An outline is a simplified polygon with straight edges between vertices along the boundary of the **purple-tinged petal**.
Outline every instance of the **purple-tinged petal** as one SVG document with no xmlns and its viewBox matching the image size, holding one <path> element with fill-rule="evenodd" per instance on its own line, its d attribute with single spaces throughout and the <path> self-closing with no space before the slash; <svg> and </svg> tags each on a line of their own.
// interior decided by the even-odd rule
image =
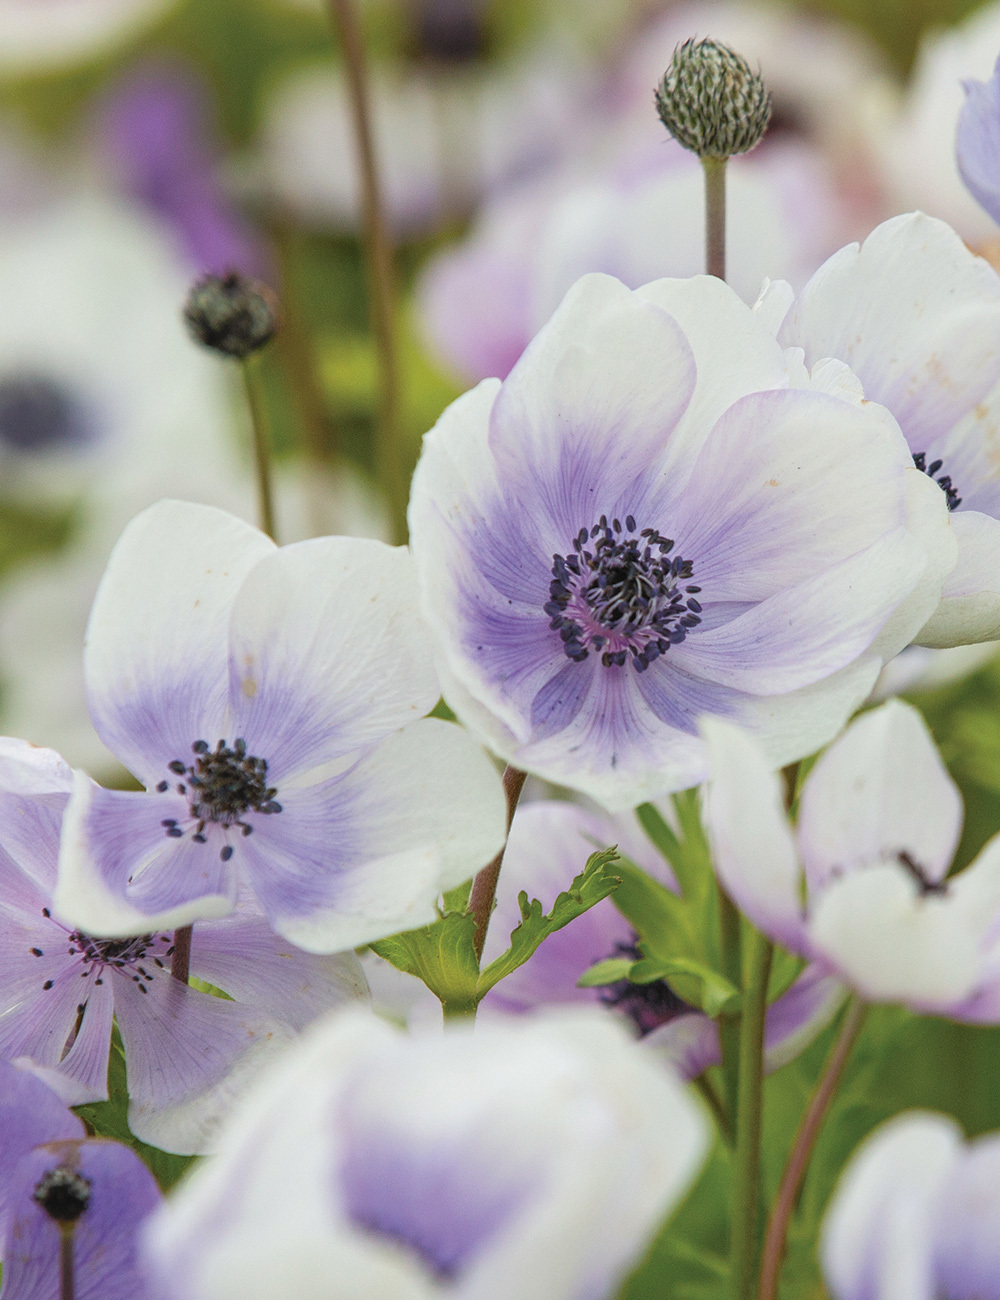
<svg viewBox="0 0 1000 1300">
<path fill-rule="evenodd" d="M 68 1166 L 89 1182 L 89 1203 L 74 1231 L 75 1300 L 132 1300 L 149 1289 L 138 1260 L 138 1233 L 143 1222 L 162 1200 L 154 1178 L 133 1149 L 101 1138 L 84 1141 L 53 1141 L 30 1152 L 16 1168 L 12 1190 L 18 1201 L 3 1248 L 3 1287 L 5 1300 L 48 1300 L 59 1292 L 60 1227 L 34 1200 L 33 1191 L 44 1176 L 55 1169 Z"/>
<path fill-rule="evenodd" d="M 701 728 L 710 754 L 712 776 L 704 795 L 704 817 L 716 871 L 726 892 L 758 928 L 793 951 L 807 950 L 800 893 L 801 871 L 785 811 L 780 780 L 768 766 L 756 743 L 743 731 L 718 719 L 705 717 Z"/>
<path fill-rule="evenodd" d="M 929 621 L 920 630 L 917 641 L 921 646 L 946 647 L 991 641 L 1000 637 L 1000 520 L 975 510 L 962 509 L 953 513 L 952 525 L 959 548 L 958 562 L 945 582 L 940 603 Z"/>
<path fill-rule="evenodd" d="M 779 1069 L 803 1051 L 833 1019 L 846 997 L 845 987 L 818 962 L 806 967 L 787 990 L 768 1008 L 765 1021 L 765 1070 L 769 1073 Z"/>
<path fill-rule="evenodd" d="M 966 98 L 959 115 L 956 136 L 956 160 L 962 180 L 975 199 L 994 220 L 1000 223 L 1000 119 L 1000 59 L 988 81 L 967 80 L 963 82 Z"/>
<path fill-rule="evenodd" d="M 366 538 L 317 538 L 282 548 L 259 563 L 244 581 L 233 606 L 230 625 L 230 739 L 245 737 L 249 752 L 267 758 L 269 780 L 278 783 L 342 755 L 370 745 L 429 711 L 439 696 L 431 643 L 417 610 L 412 563 L 406 550 Z"/>
<path fill-rule="evenodd" d="M 797 838 L 811 893 L 822 888 L 831 876 L 905 853 L 929 883 L 942 880 L 948 873 L 961 833 L 963 810 L 961 795 L 949 775 L 921 716 L 912 706 L 893 700 L 855 720 L 811 769 L 801 793 Z"/>
<path fill-rule="evenodd" d="M 656 1029 L 642 1039 L 642 1045 L 666 1063 L 685 1080 L 695 1079 L 711 1066 L 721 1061 L 721 1048 L 717 1024 L 706 1015 L 694 1013 L 679 1016 Z"/>
<path fill-rule="evenodd" d="M 841 1176 L 823 1225 L 821 1244 L 822 1271 L 834 1300 L 932 1300 L 938 1294 L 933 1273 L 932 1256 L 936 1222 L 935 1203 L 938 1192 L 960 1156 L 961 1134 L 956 1123 L 948 1117 L 912 1111 L 888 1122 L 867 1138 L 855 1152 Z"/>
<path fill-rule="evenodd" d="M 96 990 L 94 1013 L 76 1061 L 69 1064 L 69 1044 L 91 988 L 79 978 L 80 972 L 75 963 L 47 982 L 51 987 L 45 988 L 38 973 L 35 995 L 0 1014 L 0 1060 L 27 1059 L 39 1066 L 60 1071 L 74 1081 L 74 1102 L 100 1100 L 107 1097 L 107 1056 L 111 1034 L 110 1002 L 104 989 Z M 103 1072 L 100 1067 L 100 1041 L 103 1036 Z M 87 1022 L 88 1015 L 85 1010 L 81 1027 Z M 76 1075 L 73 1065 L 79 1065 L 80 1075 Z"/>
<path fill-rule="evenodd" d="M 609 504 L 649 465 L 667 443 L 694 390 L 696 368 L 689 344 L 675 321 L 657 305 L 642 302 L 611 276 L 587 275 L 577 282 L 546 326 L 536 336 L 501 387 L 490 417 L 489 446 L 502 477 L 568 515 L 571 534 L 595 521 L 592 504 L 603 499 Z M 614 386 L 603 380 L 609 368 L 618 378 Z"/>
<path fill-rule="evenodd" d="M 227 635 L 230 613 L 239 587 L 252 568 L 275 549 L 269 538 L 239 519 L 215 508 L 174 501 L 162 501 L 138 515 L 126 528 L 113 551 L 92 608 L 85 647 L 85 675 L 93 723 L 104 743 L 150 788 L 166 776 L 171 760 L 188 761 L 193 742 L 203 738 L 214 744 L 221 734 L 228 692 Z"/>
<path fill-rule="evenodd" d="M 232 909 L 235 900 L 234 863 L 223 862 L 215 835 L 208 843 L 195 842 L 190 833 L 174 839 L 168 835 L 163 820 L 189 820 L 187 802 L 174 794 L 127 792 L 102 789 L 78 772 L 74 794 L 69 803 L 64 820 L 54 907 L 60 916 L 89 934 L 127 937 L 224 915 Z"/>
<path fill-rule="evenodd" d="M 7 1191 L 11 1186 L 15 1166 L 35 1146 L 48 1141 L 84 1137 L 84 1124 L 69 1111 L 53 1090 L 28 1071 L 5 1061 L 0 1061 L 0 1205 L 5 1205 Z"/>
<path fill-rule="evenodd" d="M 125 1051 L 129 1097 L 129 1127 L 136 1136 L 165 1150 L 183 1153 L 199 1153 L 210 1147 L 219 1123 L 269 1055 L 288 1043 L 294 1035 L 291 1028 L 242 1005 L 184 986 L 163 971 L 141 988 L 126 975 L 114 974 L 115 1013 Z"/>
<path fill-rule="evenodd" d="M 934 1238 L 933 1261 L 938 1294 L 953 1300 L 1000 1300 L 1000 1134 L 976 1139 L 957 1159 L 940 1186 L 933 1207 Z"/>
</svg>

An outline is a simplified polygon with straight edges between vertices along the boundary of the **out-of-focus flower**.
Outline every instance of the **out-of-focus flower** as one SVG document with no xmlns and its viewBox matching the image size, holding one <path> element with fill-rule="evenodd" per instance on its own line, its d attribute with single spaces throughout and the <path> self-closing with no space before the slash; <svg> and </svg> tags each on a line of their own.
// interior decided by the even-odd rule
<svg viewBox="0 0 1000 1300">
<path fill-rule="evenodd" d="M 7 73 L 26 73 L 54 68 L 99 56 L 115 46 L 136 36 L 175 4 L 177 0 L 44 0 L 4 0 L 0 7 L 0 65 Z"/>
<path fill-rule="evenodd" d="M 987 83 L 971 79 L 965 82 L 966 99 L 959 116 L 956 140 L 956 155 L 960 175 L 972 195 L 995 221 L 1000 224 L 1000 83 L 1000 58 Z"/>
<path fill-rule="evenodd" d="M 937 483 L 946 496 L 959 549 L 958 562 L 945 582 L 941 605 L 917 639 L 923 644 L 942 647 L 1000 638 L 1000 465 L 996 453 L 1000 434 L 1000 277 L 987 262 L 971 253 L 945 223 L 918 213 L 896 217 L 878 227 L 862 244 L 843 248 L 820 268 L 791 305 L 777 334 L 781 344 L 803 348 L 807 366 L 830 356 L 846 362 L 861 381 L 867 398 L 885 405 L 897 419 L 918 467 Z M 768 292 L 788 292 L 775 284 Z"/>
<path fill-rule="evenodd" d="M 630 953 L 637 958 L 636 934 L 609 897 L 548 938 L 525 963 L 493 988 L 482 1004 L 481 1015 L 493 1008 L 510 1012 L 523 1012 L 546 1006 L 600 1001 L 625 1017 L 647 1044 L 686 1077 L 695 1077 L 722 1058 L 716 1023 L 683 1002 L 663 980 L 643 985 L 625 982 L 602 988 L 580 988 L 576 981 L 596 962 Z M 548 910 L 596 849 L 617 843 L 620 852 L 669 887 L 674 887 L 672 873 L 629 815 L 611 819 L 569 803 L 540 801 L 519 807 L 511 829 L 497 891 L 497 907 L 487 936 L 484 961 L 500 955 L 521 918 L 517 900 L 521 890 Z M 775 1070 L 804 1048 L 822 1030 L 843 1000 L 843 990 L 834 978 L 810 969 L 769 1009 L 765 1032 L 766 1066 Z"/>
<path fill-rule="evenodd" d="M 886 664 L 872 693 L 872 701 L 881 701 L 895 695 L 920 692 L 950 684 L 970 675 L 986 665 L 1000 650 L 1000 642 L 984 642 L 971 645 L 938 650 L 916 646 L 908 647 Z"/>
<path fill-rule="evenodd" d="M 134 1151 L 118 1143 L 99 1138 L 87 1139 L 82 1121 L 71 1114 L 41 1080 L 11 1064 L 0 1061 L 0 1255 L 5 1299 L 30 1300 L 59 1293 L 61 1235 L 72 1224 L 72 1249 L 76 1300 L 125 1300 L 147 1289 L 138 1261 L 138 1235 L 141 1225 L 162 1199 L 153 1176 Z"/>
<path fill-rule="evenodd" d="M 824 1222 L 821 1250 L 824 1276 L 834 1300 L 930 1300 L 941 1295 L 953 1300 L 995 1300 L 1000 1291 L 1000 1134 L 989 1134 L 966 1143 L 956 1122 L 948 1115 L 910 1111 L 885 1123 L 862 1143 L 843 1172 Z"/>
<path fill-rule="evenodd" d="M 971 866 L 954 878 L 946 878 L 962 827 L 962 803 L 918 712 L 900 701 L 890 701 L 852 723 L 811 769 L 800 794 L 800 813 L 794 834 L 784 814 L 779 781 L 751 738 L 731 724 L 707 717 L 703 723 L 714 769 L 705 800 L 706 822 L 717 872 L 728 893 L 759 929 L 790 949 L 819 963 L 870 1001 L 901 1002 L 916 1010 L 993 1024 L 1000 1019 L 1000 838 L 990 842 Z"/>
<path fill-rule="evenodd" d="M 268 1075 L 232 1122 L 217 1155 L 195 1172 L 148 1229 L 148 1259 L 166 1297 L 213 1300 L 236 1292 L 250 1300 L 292 1291 L 303 1300 L 319 1300 L 331 1293 L 427 1300 L 445 1290 L 457 1299 L 510 1294 L 525 1300 L 574 1300 L 611 1294 L 668 1210 L 683 1195 L 705 1153 L 706 1121 L 676 1081 L 601 1013 L 580 1011 L 562 1016 L 489 1022 L 443 1035 L 405 1037 L 374 1018 L 346 1015 L 333 1019 Z"/>
<path fill-rule="evenodd" d="M 727 716 L 758 735 L 775 762 L 788 762 L 832 738 L 872 687 L 883 663 L 911 640 L 938 603 L 941 582 L 955 560 L 944 494 L 915 467 L 897 426 L 883 408 L 820 390 L 824 383 L 845 383 L 843 366 L 819 367 L 810 379 L 795 355 L 786 356 L 732 289 L 711 277 L 657 282 L 633 293 L 607 276 L 581 279 L 503 383 L 485 381 L 450 407 L 426 439 L 412 488 L 410 528 L 425 613 L 437 640 L 444 695 L 459 716 L 510 762 L 619 809 L 700 782 L 708 772 L 696 719 L 706 712 Z"/>
<path fill-rule="evenodd" d="M 633 148 L 624 136 L 618 152 L 606 138 L 600 161 L 577 162 L 528 185 L 505 191 L 483 209 L 465 242 L 439 252 L 427 265 L 417 290 L 424 333 L 436 354 L 465 381 L 504 376 L 580 275 L 594 271 L 612 274 L 633 289 L 661 277 L 693 275 L 705 270 L 703 179 L 700 163 L 673 141 L 656 140 L 655 147 Z M 747 302 L 754 301 L 766 276 L 780 276 L 800 286 L 846 234 L 844 213 L 818 155 L 803 143 L 787 140 L 732 165 L 728 181 L 728 281 Z"/>
<path fill-rule="evenodd" d="M 209 89 L 191 66 L 178 60 L 151 59 L 134 66 L 102 92 L 86 134 L 99 167 L 118 190 L 171 225 L 194 272 L 222 274 L 231 270 L 260 275 L 268 270 L 260 242 L 226 193 L 220 175 L 221 159 Z"/>
<path fill-rule="evenodd" d="M 109 940 L 98 939 L 61 922 L 53 902 L 62 818 L 73 784 L 73 773 L 57 755 L 20 741 L 0 740 L 0 881 L 0 1060 L 27 1059 L 69 1104 L 106 1099 L 109 1050 L 113 1016 L 122 1036 L 130 1096 L 129 1123 L 136 1135 L 168 1150 L 203 1150 L 222 1112 L 265 1057 L 318 1015 L 350 997 L 364 996 L 365 982 L 353 954 L 323 958 L 299 952 L 276 938 L 259 910 L 245 900 L 232 918 L 199 924 L 192 939 L 191 973 L 229 994 L 227 1001 L 185 986 L 169 976 L 174 937 L 160 932 Z"/>
<path fill-rule="evenodd" d="M 84 668 L 94 726 L 106 744 L 146 785 L 143 793 L 104 790 L 79 776 L 66 816 L 56 899 L 58 914 L 91 934 L 128 936 L 228 914 L 243 880 L 280 935 L 312 952 L 341 950 L 434 920 L 437 894 L 466 880 L 492 857 L 505 838 L 504 801 L 497 772 L 460 727 L 423 717 L 438 697 L 431 647 L 419 618 L 409 555 L 375 541 L 323 537 L 279 549 L 263 534 L 222 511 L 167 500 L 131 522 L 112 554 L 89 620 Z"/>
</svg>

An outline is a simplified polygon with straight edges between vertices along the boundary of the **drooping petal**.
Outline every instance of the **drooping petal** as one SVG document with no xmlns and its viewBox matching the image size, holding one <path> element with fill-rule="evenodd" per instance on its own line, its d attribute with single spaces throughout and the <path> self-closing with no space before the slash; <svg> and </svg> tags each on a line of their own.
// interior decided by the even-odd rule
<svg viewBox="0 0 1000 1300">
<path fill-rule="evenodd" d="M 801 792 L 797 839 L 811 891 L 821 889 L 831 875 L 849 871 L 881 859 L 906 854 L 930 883 L 942 880 L 948 871 L 961 834 L 963 811 L 961 795 L 949 775 L 919 711 L 901 701 L 892 700 L 854 721 L 813 766 Z"/>
<path fill-rule="evenodd" d="M 149 1288 L 138 1261 L 138 1237 L 141 1225 L 162 1199 L 152 1174 L 133 1150 L 118 1143 L 100 1139 L 81 1141 L 53 1141 L 30 1152 L 17 1166 L 11 1191 L 18 1199 L 3 1252 L 3 1283 L 5 1300 L 48 1300 L 59 1292 L 60 1226 L 33 1200 L 34 1189 L 47 1173 L 62 1166 L 75 1170 L 89 1182 L 89 1204 L 76 1226 L 73 1245 L 76 1300 L 132 1300 Z"/>
<path fill-rule="evenodd" d="M 959 1157 L 961 1145 L 960 1129 L 950 1117 L 914 1112 L 896 1117 L 872 1134 L 855 1152 L 842 1175 L 822 1228 L 821 1251 L 824 1275 L 834 1300 L 933 1300 L 937 1292 L 932 1267 L 936 1195 Z"/>
<path fill-rule="evenodd" d="M 279 783 L 315 766 L 374 743 L 430 710 L 438 696 L 431 641 L 418 615 L 410 557 L 406 550 L 364 538 L 317 538 L 282 548 L 259 563 L 243 582 L 232 609 L 230 624 L 230 739 L 245 737 L 249 752 L 267 758 L 269 780 Z"/>
<path fill-rule="evenodd" d="M 317 785 L 291 789 L 282 795 L 283 812 L 260 823 L 241 847 L 254 893 L 279 933 L 306 950 L 316 952 L 342 951 L 434 920 L 437 894 L 466 880 L 489 861 L 504 843 L 507 807 L 496 768 L 460 727 L 434 719 L 424 719 L 389 737 L 343 773 Z"/>
<path fill-rule="evenodd" d="M 794 951 L 803 951 L 806 943 L 800 894 L 801 870 L 785 812 L 780 782 L 750 737 L 738 728 L 713 717 L 703 719 L 702 730 L 709 752 L 712 774 L 704 796 L 704 822 L 712 848 L 715 868 L 725 891 L 758 928 Z"/>
<path fill-rule="evenodd" d="M 175 759 L 186 760 L 194 740 L 217 739 L 224 718 L 228 686 L 226 651 L 229 614 L 241 583 L 256 564 L 274 550 L 274 544 L 260 532 L 235 517 L 214 508 L 176 501 L 162 501 L 138 515 L 126 528 L 113 551 L 92 608 L 85 646 L 85 677 L 94 726 L 104 743 L 149 787 L 167 775 L 166 764 Z"/>
<path fill-rule="evenodd" d="M 233 864 L 222 863 L 216 845 L 195 843 L 190 835 L 169 838 L 162 820 L 187 818 L 187 802 L 170 794 L 127 792 L 102 789 L 78 772 L 73 795 L 66 809 L 59 859 L 59 875 L 53 906 L 60 916 L 89 934 L 126 937 L 225 915 L 233 906 L 235 895 Z"/>
</svg>

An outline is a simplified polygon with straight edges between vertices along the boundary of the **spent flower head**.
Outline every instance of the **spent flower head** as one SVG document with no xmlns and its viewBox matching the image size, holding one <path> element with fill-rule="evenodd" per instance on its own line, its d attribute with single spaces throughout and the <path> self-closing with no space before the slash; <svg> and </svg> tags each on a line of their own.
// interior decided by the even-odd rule
<svg viewBox="0 0 1000 1300">
<path fill-rule="evenodd" d="M 209 274 L 198 280 L 192 288 L 184 307 L 184 319 L 192 336 L 205 347 L 240 360 L 265 346 L 273 336 L 278 326 L 278 311 L 275 295 L 267 285 L 231 270 L 222 276 Z"/>
<path fill-rule="evenodd" d="M 759 71 L 754 71 L 744 58 L 725 44 L 706 37 L 702 40 L 689 39 L 678 46 L 655 92 L 656 109 L 665 127 L 680 144 L 700 157 L 723 159 L 752 150 L 762 140 L 771 116 L 770 96 Z"/>
</svg>

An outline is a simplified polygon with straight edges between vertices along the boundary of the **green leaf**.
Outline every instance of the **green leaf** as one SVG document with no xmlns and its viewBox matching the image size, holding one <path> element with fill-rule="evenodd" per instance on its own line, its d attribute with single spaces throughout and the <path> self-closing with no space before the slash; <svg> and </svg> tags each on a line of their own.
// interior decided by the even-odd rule
<svg viewBox="0 0 1000 1300">
<path fill-rule="evenodd" d="M 470 913 L 449 912 L 431 925 L 374 942 L 370 946 L 380 956 L 398 969 L 420 978 L 442 1003 L 453 1008 L 473 1010 L 482 994 L 477 993 L 479 970 L 473 940 L 476 922 Z"/>
<path fill-rule="evenodd" d="M 583 973 L 577 981 L 577 986 L 583 988 L 599 987 L 616 983 L 629 977 L 629 972 L 635 964 L 632 958 L 613 958 L 600 961 Z"/>
<path fill-rule="evenodd" d="M 522 891 L 519 898 L 522 921 L 511 934 L 511 944 L 507 951 L 488 965 L 479 977 L 477 992 L 479 999 L 502 979 L 527 961 L 545 939 L 568 924 L 615 891 L 621 880 L 619 869 L 621 865 L 616 848 L 610 848 L 591 854 L 583 871 L 573 881 L 568 890 L 558 895 L 550 913 L 545 914 L 538 900 L 528 901 L 526 893 Z"/>
<path fill-rule="evenodd" d="M 615 870 L 622 880 L 615 894 L 615 905 L 646 943 L 650 951 L 666 959 L 678 954 L 699 957 L 701 953 L 690 910 L 684 900 L 627 859 L 620 859 Z"/>
<path fill-rule="evenodd" d="M 644 984 L 660 979 L 666 980 L 674 991 L 686 1002 L 713 1018 L 738 1013 L 741 1002 L 741 992 L 723 976 L 700 961 L 682 957 L 661 958 L 657 957 L 646 957 L 641 961 L 634 963 L 628 977 L 633 983 Z"/>
</svg>

